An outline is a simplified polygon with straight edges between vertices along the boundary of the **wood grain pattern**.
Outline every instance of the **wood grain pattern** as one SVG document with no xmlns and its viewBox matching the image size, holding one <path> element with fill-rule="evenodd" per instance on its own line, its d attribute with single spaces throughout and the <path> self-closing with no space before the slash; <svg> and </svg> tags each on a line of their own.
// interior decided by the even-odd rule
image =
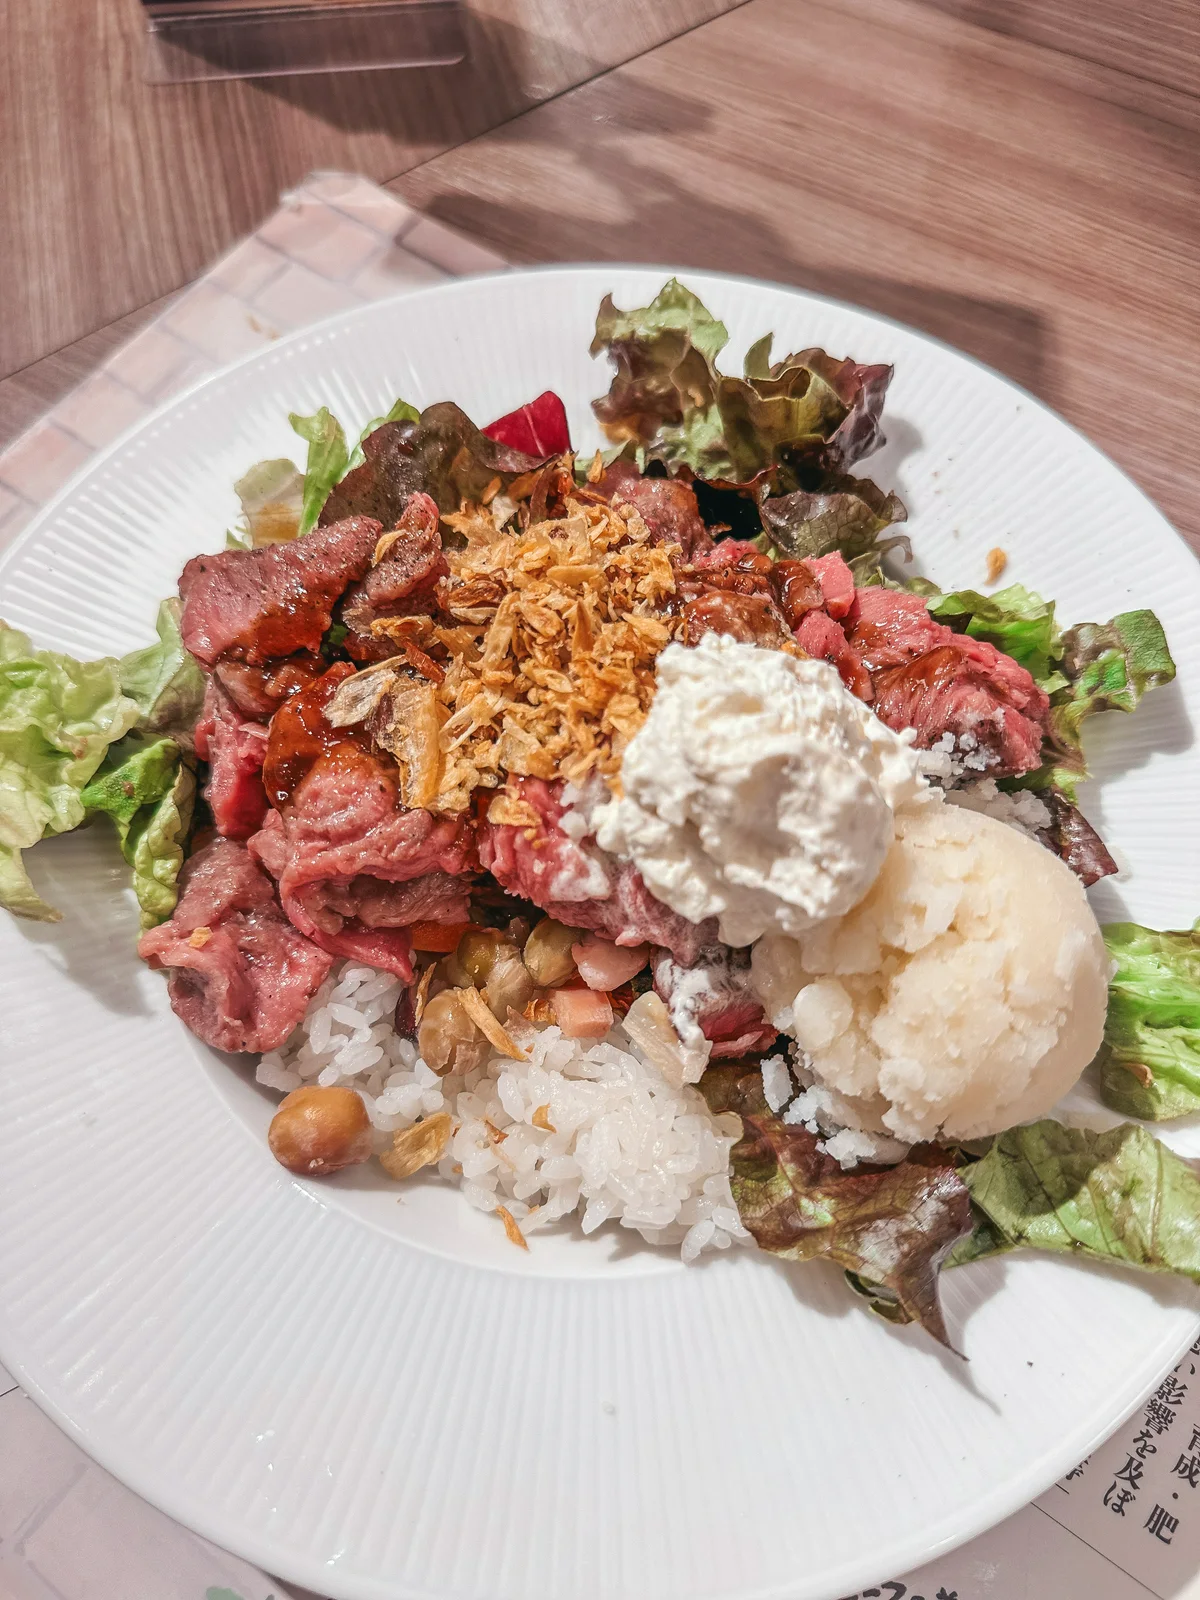
<svg viewBox="0 0 1200 1600">
<path fill-rule="evenodd" d="M 9 374 L 187 282 L 276 205 L 279 192 L 315 168 L 342 168 L 385 179 L 733 6 L 737 0 L 477 0 L 470 13 L 471 60 L 457 67 L 153 87 L 142 81 L 143 18 L 137 0 L 16 0 L 5 8 L 0 69 L 0 237 L 4 259 L 4 315 L 0 322 L 0 377 Z"/>
<path fill-rule="evenodd" d="M 1193 0 L 1118 0 L 1000 0 L 924 0 L 927 5 L 1007 36 L 1025 40 L 1104 65 L 1116 66 L 1129 75 L 1194 93 L 1200 86 L 1200 9 Z"/>
<path fill-rule="evenodd" d="M 1200 223 L 1200 102 L 952 18 L 909 0 L 753 0 L 750 4 L 397 179 L 396 192 L 518 260 L 587 259 L 682 262 L 780 280 L 830 293 L 926 329 L 1006 372 L 1055 406 L 1125 467 L 1200 549 L 1200 465 L 1193 440 L 1200 407 L 1200 328 L 1196 268 Z"/>
</svg>

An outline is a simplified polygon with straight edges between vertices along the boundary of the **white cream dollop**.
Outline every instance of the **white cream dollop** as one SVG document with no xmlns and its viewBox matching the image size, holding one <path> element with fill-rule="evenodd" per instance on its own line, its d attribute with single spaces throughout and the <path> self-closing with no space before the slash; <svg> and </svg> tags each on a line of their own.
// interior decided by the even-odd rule
<svg viewBox="0 0 1200 1600">
<path fill-rule="evenodd" d="M 845 688 L 832 666 L 710 633 L 694 649 L 671 644 L 658 657 L 656 692 L 648 717 L 623 754 L 620 795 L 595 813 L 600 846 L 635 863 L 652 894 L 695 923 L 715 915 L 723 943 L 743 947 L 768 932 L 797 935 L 854 907 L 874 884 L 892 841 L 894 811 L 916 799 L 926 787 L 910 744 L 887 727 Z"/>
</svg>

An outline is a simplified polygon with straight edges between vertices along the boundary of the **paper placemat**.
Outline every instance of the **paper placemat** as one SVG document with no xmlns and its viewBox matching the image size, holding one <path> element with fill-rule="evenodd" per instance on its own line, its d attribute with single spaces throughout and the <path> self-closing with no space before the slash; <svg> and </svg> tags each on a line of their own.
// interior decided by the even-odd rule
<svg viewBox="0 0 1200 1600">
<path fill-rule="evenodd" d="M 319 172 L 282 198 L 280 209 L 0 456 L 0 549 L 94 453 L 180 390 L 239 356 L 336 311 L 450 278 L 505 268 L 504 259 L 357 176 Z M 1200 1600 L 1200 1344 L 1200 1339 L 1155 1394 L 1108 1442 L 1031 1506 L 967 1546 L 911 1574 L 828 1600 Z M 186 1531 L 123 1487 L 60 1432 L 0 1368 L 0 1600 L 313 1600 Z"/>
</svg>

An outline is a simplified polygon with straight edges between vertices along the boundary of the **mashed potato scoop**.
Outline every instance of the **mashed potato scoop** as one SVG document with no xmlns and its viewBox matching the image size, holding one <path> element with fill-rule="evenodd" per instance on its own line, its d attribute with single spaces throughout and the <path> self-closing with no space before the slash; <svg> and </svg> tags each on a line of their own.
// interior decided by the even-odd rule
<svg viewBox="0 0 1200 1600">
<path fill-rule="evenodd" d="M 982 1137 L 1045 1114 L 1074 1083 L 1100 1046 L 1106 1010 L 1108 961 L 1102 937 L 1081 885 L 1065 865 L 1031 838 L 987 816 L 929 801 L 896 813 L 894 841 L 872 889 L 853 910 L 795 938 L 768 934 L 752 953 L 752 980 L 773 1022 L 801 1044 L 816 1081 L 831 1091 L 836 1115 L 847 1125 L 908 1140 Z"/>
</svg>

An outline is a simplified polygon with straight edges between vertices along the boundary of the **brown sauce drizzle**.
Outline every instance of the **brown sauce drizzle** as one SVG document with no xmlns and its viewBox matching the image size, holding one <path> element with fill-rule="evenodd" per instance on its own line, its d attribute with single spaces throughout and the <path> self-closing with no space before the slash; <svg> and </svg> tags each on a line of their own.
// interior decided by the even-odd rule
<svg viewBox="0 0 1200 1600">
<path fill-rule="evenodd" d="M 271 719 L 263 779 L 271 805 L 281 810 L 318 761 L 327 758 L 371 765 L 371 776 L 378 776 L 379 765 L 363 732 L 356 728 L 335 728 L 324 718 L 324 711 L 341 683 L 356 671 L 349 663 L 338 663 L 308 687 L 285 701 Z"/>
</svg>

